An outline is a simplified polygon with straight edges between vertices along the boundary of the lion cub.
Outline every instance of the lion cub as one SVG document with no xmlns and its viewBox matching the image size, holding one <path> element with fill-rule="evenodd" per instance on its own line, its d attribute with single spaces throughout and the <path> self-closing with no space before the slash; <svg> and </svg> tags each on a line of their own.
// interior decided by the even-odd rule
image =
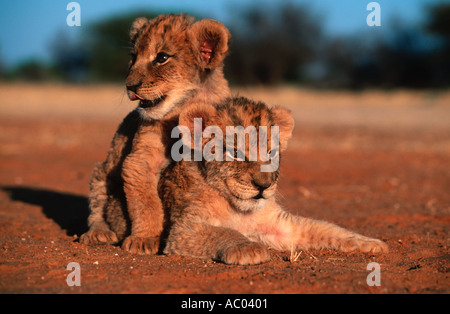
<svg viewBox="0 0 450 314">
<path fill-rule="evenodd" d="M 168 235 L 164 252 L 205 259 L 213 259 L 229 264 L 250 265 L 264 262 L 271 259 L 267 247 L 279 250 L 330 248 L 344 251 L 387 252 L 388 248 L 384 242 L 357 234 L 330 223 L 292 215 L 282 209 L 276 200 L 277 181 L 279 176 L 279 167 L 272 168 L 273 172 L 262 172 L 262 167 L 271 161 L 261 161 L 263 154 L 259 151 L 258 158 L 252 162 L 249 153 L 254 147 L 249 144 L 248 136 L 244 146 L 236 146 L 236 141 L 230 141 L 229 134 L 214 145 L 208 145 L 216 136 L 203 136 L 202 141 L 203 154 L 210 150 L 223 151 L 222 162 L 218 158 L 199 161 L 188 161 L 182 160 L 169 166 L 162 174 L 159 184 L 159 191 L 168 220 L 166 226 Z M 180 115 L 179 122 L 181 126 L 186 126 L 193 133 L 204 130 L 210 126 L 217 126 L 225 135 L 230 126 L 255 127 L 261 145 L 267 138 L 267 151 L 271 159 L 279 159 L 279 155 L 286 147 L 293 130 L 294 122 L 290 112 L 280 107 L 270 109 L 261 103 L 255 103 L 244 98 L 229 100 L 215 108 L 209 105 L 197 106 L 185 109 Z M 278 146 L 276 141 L 272 142 L 272 136 L 263 136 L 260 126 L 266 126 L 266 130 L 274 126 L 278 126 Z M 193 123 L 194 118 L 202 117 L 201 129 Z M 240 153 L 242 158 L 236 159 Z"/>
<path fill-rule="evenodd" d="M 96 166 L 91 177 L 89 202 L 91 212 L 88 219 L 89 231 L 80 237 L 80 242 L 85 244 L 114 243 L 123 241 L 122 247 L 133 253 L 156 253 L 159 247 L 159 239 L 163 223 L 163 212 L 157 189 L 160 172 L 168 163 L 171 129 L 178 124 L 178 113 L 183 106 L 200 102 L 217 103 L 231 95 L 228 84 L 223 75 L 223 61 L 227 53 L 230 34 L 223 24 L 212 20 L 202 20 L 195 22 L 193 18 L 183 15 L 167 15 L 151 20 L 140 18 L 133 23 L 130 33 L 131 41 L 133 45 L 126 85 L 129 99 L 139 101 L 139 106 L 125 118 L 119 127 L 112 141 L 106 160 Z"/>
</svg>

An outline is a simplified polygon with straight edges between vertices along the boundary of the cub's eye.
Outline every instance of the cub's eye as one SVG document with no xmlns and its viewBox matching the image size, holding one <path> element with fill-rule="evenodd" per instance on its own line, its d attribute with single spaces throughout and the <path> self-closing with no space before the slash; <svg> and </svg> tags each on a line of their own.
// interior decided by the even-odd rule
<svg viewBox="0 0 450 314">
<path fill-rule="evenodd" d="M 159 52 L 153 62 L 155 64 L 157 63 L 162 64 L 166 62 L 167 62 L 167 61 L 170 57 L 167 53 L 161 52 L 160 53 Z"/>
<path fill-rule="evenodd" d="M 131 57 L 131 61 L 133 65 L 135 63 L 137 58 L 137 54 L 133 53 L 131 53 L 130 55 Z"/>
<path fill-rule="evenodd" d="M 235 149 L 231 150 L 226 150 L 226 154 L 228 158 L 227 157 L 227 161 L 229 157 L 229 160 L 235 160 L 233 159 L 237 158 L 237 150 Z"/>
<path fill-rule="evenodd" d="M 279 156 L 279 150 L 277 149 L 273 149 L 269 151 L 269 158 L 275 158 Z"/>
<path fill-rule="evenodd" d="M 233 149 L 226 149 L 227 160 L 230 161 L 234 160 L 238 160 L 242 161 L 245 160 L 245 157 L 244 153 L 236 148 L 231 148 Z"/>
</svg>

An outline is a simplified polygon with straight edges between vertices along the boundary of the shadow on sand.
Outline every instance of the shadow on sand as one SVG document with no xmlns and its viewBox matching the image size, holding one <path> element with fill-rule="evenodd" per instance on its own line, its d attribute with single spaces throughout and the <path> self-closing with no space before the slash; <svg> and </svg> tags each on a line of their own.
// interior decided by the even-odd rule
<svg viewBox="0 0 450 314">
<path fill-rule="evenodd" d="M 42 210 L 46 217 L 53 220 L 70 236 L 77 235 L 79 236 L 88 230 L 87 221 L 89 213 L 88 201 L 87 197 L 69 193 L 58 192 L 41 188 L 29 187 L 3 186 L 0 188 L 9 194 L 11 199 L 15 201 L 19 201 L 30 204 L 41 206 Z"/>
</svg>

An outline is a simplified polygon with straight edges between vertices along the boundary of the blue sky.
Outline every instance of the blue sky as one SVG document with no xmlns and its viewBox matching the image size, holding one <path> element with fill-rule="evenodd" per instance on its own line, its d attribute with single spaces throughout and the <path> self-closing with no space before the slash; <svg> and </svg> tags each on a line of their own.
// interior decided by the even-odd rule
<svg viewBox="0 0 450 314">
<path fill-rule="evenodd" d="M 81 27 L 69 27 L 66 23 L 66 18 L 69 13 L 66 9 L 67 4 L 73 0 L 0 0 L 0 56 L 4 66 L 11 66 L 28 59 L 49 59 L 49 47 L 58 32 L 64 32 L 78 37 L 92 21 L 129 11 L 150 10 L 178 13 L 185 12 L 195 12 L 201 15 L 219 20 L 229 26 L 233 18 L 250 6 L 271 6 L 289 2 L 306 4 L 323 19 L 322 24 L 325 30 L 332 35 L 357 33 L 370 30 L 365 21 L 367 16 L 366 5 L 372 0 L 292 0 L 288 1 L 276 0 L 164 0 L 160 1 L 148 0 L 77 0 L 81 8 Z M 407 22 L 418 25 L 423 22 L 424 7 L 429 4 L 439 2 L 446 2 L 441 0 L 377 0 L 381 7 L 382 26 L 372 31 L 389 33 L 389 21 L 395 17 Z"/>
</svg>

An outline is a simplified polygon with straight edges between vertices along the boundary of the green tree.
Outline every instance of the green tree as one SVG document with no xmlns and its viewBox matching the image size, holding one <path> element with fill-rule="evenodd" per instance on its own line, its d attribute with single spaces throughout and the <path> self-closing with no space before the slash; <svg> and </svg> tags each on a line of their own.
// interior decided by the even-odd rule
<svg viewBox="0 0 450 314">
<path fill-rule="evenodd" d="M 450 58 L 449 60 L 450 52 L 450 4 L 446 3 L 441 3 L 428 8 L 428 21 L 424 28 L 438 39 L 440 47 L 431 54 L 431 59 L 432 67 L 434 70 L 434 75 L 433 77 L 435 86 L 442 87 L 446 87 L 450 86 Z"/>
<path fill-rule="evenodd" d="M 322 30 L 319 19 L 306 7 L 288 3 L 282 6 L 276 5 L 268 7 L 261 7 L 253 8 L 241 16 L 236 16 L 231 28 L 232 40 L 230 49 L 231 53 L 226 60 L 226 75 L 233 83 L 244 84 L 260 83 L 265 84 L 276 84 L 284 82 L 297 82 L 302 80 L 304 68 L 307 64 L 313 61 L 322 43 Z"/>
<path fill-rule="evenodd" d="M 8 78 L 15 79 L 25 81 L 36 82 L 40 82 L 49 80 L 51 76 L 51 72 L 48 66 L 38 60 L 30 60 L 24 62 L 20 64 L 13 70 L 8 74 Z"/>
<path fill-rule="evenodd" d="M 0 48 L 0 79 L 3 79 L 5 75 L 5 71 L 4 67 L 3 60 L 1 52 L 1 45 Z"/>
<path fill-rule="evenodd" d="M 448 45 L 450 45 L 450 4 L 446 3 L 441 3 L 436 5 L 429 8 L 428 10 L 429 20 L 425 28 L 431 33 L 439 37 Z"/>
<path fill-rule="evenodd" d="M 54 74 L 58 79 L 73 82 L 83 82 L 88 78 L 89 64 L 89 55 L 88 48 L 79 40 L 74 38 L 70 38 L 68 34 L 63 32 L 58 32 L 50 45 L 51 52 L 53 57 L 53 64 L 52 66 Z"/>
</svg>

